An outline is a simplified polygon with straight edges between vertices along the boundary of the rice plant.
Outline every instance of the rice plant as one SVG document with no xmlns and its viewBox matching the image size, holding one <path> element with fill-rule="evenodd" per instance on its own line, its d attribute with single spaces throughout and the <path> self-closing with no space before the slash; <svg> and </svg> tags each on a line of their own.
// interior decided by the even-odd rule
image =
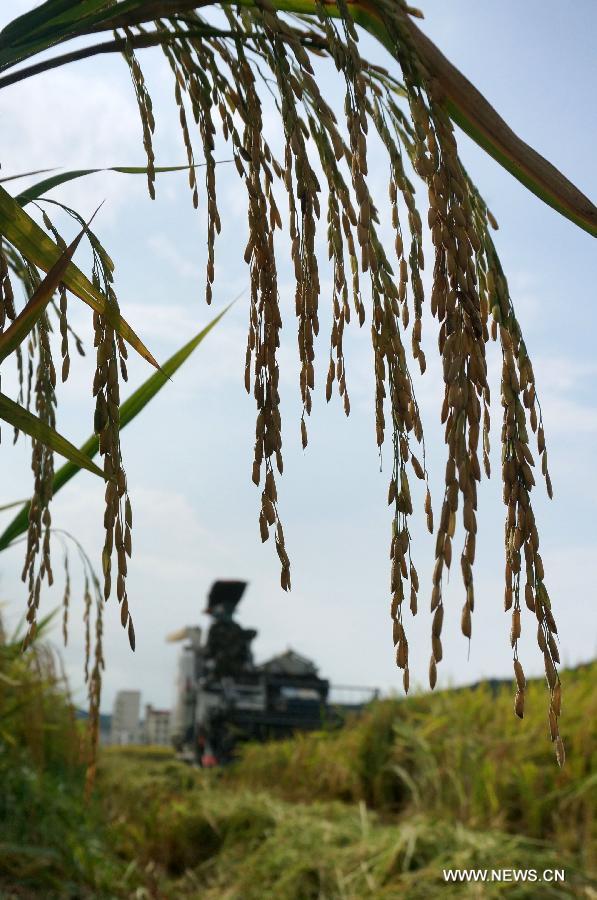
<svg viewBox="0 0 597 900">
<path fill-rule="evenodd" d="M 498 226 L 458 156 L 454 122 L 538 196 L 591 235 L 597 235 L 597 209 L 564 176 L 517 137 L 480 94 L 443 56 L 415 25 L 422 13 L 401 1 L 242 0 L 236 3 L 187 0 L 48 0 L 6 25 L 0 33 L 0 89 L 91 56 L 120 55 L 128 68 L 139 109 L 149 195 L 154 198 L 158 171 L 153 148 L 154 109 L 139 60 L 140 51 L 154 47 L 164 54 L 171 70 L 193 206 L 205 202 L 207 213 L 206 303 L 212 300 L 217 236 L 221 232 L 214 137 L 226 141 L 246 197 L 249 238 L 243 254 L 250 273 L 245 383 L 257 406 L 252 480 L 260 490 L 259 529 L 264 543 L 273 536 L 283 590 L 291 590 L 291 564 L 283 530 L 279 487 L 283 464 L 278 352 L 282 324 L 277 233 L 286 229 L 294 277 L 303 447 L 307 445 L 316 369 L 315 343 L 319 330 L 321 260 L 316 250 L 316 235 L 324 227 L 334 283 L 330 298 L 333 321 L 325 367 L 327 400 L 336 388 L 347 416 L 351 408 L 342 339 L 352 320 L 370 333 L 374 352 L 376 443 L 391 445 L 390 607 L 397 664 L 409 689 L 409 658 L 406 607 L 416 616 L 420 585 L 411 538 L 411 478 L 428 482 L 423 427 L 410 373 L 413 360 L 424 373 L 427 359 L 422 344 L 424 221 L 431 234 L 433 282 L 427 301 L 440 326 L 439 345 L 445 388 L 441 414 L 447 448 L 445 486 L 435 519 L 428 487 L 422 513 L 437 542 L 431 590 L 432 636 L 429 681 L 433 689 L 442 655 L 443 585 L 452 564 L 459 509 L 465 535 L 460 554 L 464 599 L 460 626 L 467 639 L 472 635 L 478 482 L 489 473 L 490 392 L 486 348 L 494 340 L 501 350 L 502 474 L 505 507 L 505 610 L 510 612 L 517 716 L 524 715 L 526 683 L 518 652 L 524 606 L 536 633 L 549 687 L 548 722 L 559 765 L 565 760 L 558 724 L 561 706 L 556 623 L 551 607 L 532 502 L 536 453 L 549 496 L 552 492 L 543 422 L 533 368 L 491 233 Z M 126 381 L 129 347 L 157 368 L 157 362 L 119 310 L 111 258 L 81 214 L 44 196 L 48 190 L 86 172 L 55 174 L 15 196 L 0 185 L 0 360 L 11 359 L 19 372 L 20 392 L 16 402 L 0 393 L 0 418 L 32 439 L 33 490 L 26 516 L 26 552 L 23 576 L 28 588 L 28 643 L 34 637 L 42 583 L 53 583 L 51 500 L 56 487 L 54 453 L 62 453 L 74 466 L 86 466 L 105 482 L 105 534 L 98 590 L 106 601 L 114 591 L 132 649 L 135 635 L 126 582 L 132 550 L 132 506 L 120 442 L 122 381 Z M 74 297 L 92 309 L 94 333 L 93 420 L 102 469 L 55 431 L 57 365 L 68 380 L 71 348 L 83 349 L 69 322 L 69 303 Z M 394 234 L 393 248 L 384 245 L 368 167 L 368 143 L 373 132 L 384 146 L 388 170 L 388 207 Z M 334 110 L 312 64 L 319 56 L 329 60 L 344 91 L 343 110 Z M 263 134 L 264 90 L 273 94 L 284 149 L 278 159 Z M 362 57 L 359 34 L 366 29 L 394 58 L 390 69 Z M 81 234 L 70 246 L 51 220 L 52 202 L 72 216 Z M 91 246 L 94 261 L 88 278 L 71 260 L 83 235 Z M 60 336 L 60 361 L 50 336 L 53 321 Z M 426 187 L 425 203 L 414 197 L 417 179 Z M 278 207 L 279 188 L 286 196 L 287 212 Z M 21 304 L 14 293 L 17 281 L 25 288 Z M 26 208 L 35 202 L 37 219 Z M 77 39 L 77 49 L 62 48 Z"/>
</svg>

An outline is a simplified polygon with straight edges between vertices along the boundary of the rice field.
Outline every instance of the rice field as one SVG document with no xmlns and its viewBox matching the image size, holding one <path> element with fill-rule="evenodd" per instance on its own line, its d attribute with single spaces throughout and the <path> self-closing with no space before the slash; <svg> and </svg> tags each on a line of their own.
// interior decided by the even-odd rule
<svg viewBox="0 0 597 900">
<path fill-rule="evenodd" d="M 529 682 L 524 721 L 514 716 L 511 685 L 494 685 L 379 701 L 339 731 L 319 732 L 268 745 L 248 745 L 232 768 L 204 771 L 188 767 L 163 748 L 105 748 L 100 754 L 96 785 L 90 802 L 84 801 L 84 736 L 75 722 L 58 676 L 40 656 L 38 665 L 26 667 L 23 658 L 3 659 L 4 677 L 29 681 L 18 710 L 14 707 L 15 689 L 4 679 L 0 684 L 0 897 L 5 898 L 197 898 L 203 900 L 301 900 L 309 898 L 344 900 L 447 897 L 596 898 L 597 886 L 591 864 L 596 857 L 594 818 L 597 781 L 595 774 L 595 663 L 565 673 L 566 703 L 561 715 L 568 756 L 564 768 L 557 767 L 545 733 L 541 683 Z M 442 872 L 453 868 L 564 870 L 564 883 L 447 883 Z"/>
</svg>

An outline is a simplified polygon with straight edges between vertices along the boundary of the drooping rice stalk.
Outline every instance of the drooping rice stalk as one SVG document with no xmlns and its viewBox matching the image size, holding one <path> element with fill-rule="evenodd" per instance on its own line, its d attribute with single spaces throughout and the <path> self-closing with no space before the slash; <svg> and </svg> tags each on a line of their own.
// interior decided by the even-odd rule
<svg viewBox="0 0 597 900">
<path fill-rule="evenodd" d="M 194 207 L 199 204 L 195 143 L 201 146 L 207 207 L 206 302 L 211 303 L 217 237 L 221 229 L 216 186 L 215 136 L 220 134 L 229 147 L 247 199 L 248 241 L 243 255 L 251 273 L 245 385 L 258 407 L 252 480 L 261 488 L 259 527 L 264 543 L 273 531 L 285 591 L 291 587 L 290 563 L 280 516 L 278 477 L 283 471 L 278 352 L 282 325 L 276 234 L 284 226 L 275 198 L 277 185 L 286 193 L 300 371 L 302 443 L 306 447 L 316 373 L 315 340 L 319 334 L 320 266 L 315 244 L 324 214 L 333 279 L 326 398 L 330 401 L 335 381 L 347 416 L 351 412 L 342 342 L 352 317 L 370 329 L 374 352 L 376 441 L 380 450 L 391 428 L 393 468 L 387 497 L 392 510 L 390 605 L 397 664 L 409 689 L 409 654 L 404 603 L 417 614 L 419 585 L 409 530 L 413 510 L 409 474 L 428 483 L 422 425 L 405 348 L 409 328 L 412 355 L 424 374 L 427 360 L 423 349 L 423 220 L 430 231 L 434 254 L 430 309 L 439 324 L 439 347 L 445 388 L 441 414 L 447 450 L 444 493 L 435 527 L 428 485 L 423 512 L 437 543 L 431 590 L 432 629 L 429 680 L 433 689 L 442 655 L 443 582 L 452 565 L 459 509 L 465 535 L 459 555 L 465 596 L 460 627 L 466 638 L 472 635 L 478 482 L 489 473 L 490 386 L 487 379 L 486 346 L 499 339 L 502 355 L 502 471 L 507 512 L 505 609 L 511 611 L 517 715 L 523 716 L 525 680 L 517 649 L 521 630 L 521 587 L 529 610 L 536 617 L 550 695 L 549 722 L 559 764 L 565 756 L 557 725 L 560 710 L 559 654 L 530 495 L 535 482 L 530 432 L 534 432 L 549 496 L 552 492 L 533 370 L 488 226 L 498 227 L 460 162 L 452 121 L 456 121 L 535 193 L 589 232 L 597 234 L 597 210 L 562 175 L 513 135 L 487 103 L 412 23 L 418 13 L 401 0 L 365 2 L 306 0 L 244 0 L 240 4 L 126 0 L 52 0 L 9 24 L 0 34 L 0 89 L 52 67 L 100 53 L 122 53 L 130 71 L 140 114 L 150 196 L 155 197 L 154 111 L 136 52 L 151 45 L 162 48 L 171 70 Z M 58 292 L 63 380 L 69 372 L 67 287 L 93 306 L 96 356 L 94 421 L 106 483 L 105 541 L 102 559 L 105 600 L 112 589 L 112 558 L 116 558 L 116 594 L 133 649 L 134 633 L 125 586 L 133 523 L 119 439 L 120 378 L 126 379 L 127 341 L 148 359 L 153 359 L 120 315 L 113 286 L 112 263 L 97 238 L 87 230 L 94 255 L 92 283 L 87 286 L 71 265 Z M 41 578 L 51 579 L 49 544 L 53 451 L 34 439 L 35 494 L 30 509 L 25 577 L 29 578 L 29 620 L 34 627 Z M 11 276 L 35 283 L 43 258 L 10 223 L 13 210 L 5 191 L 0 223 L 8 248 L 0 256 L 1 324 L 16 317 Z M 40 421 L 54 428 L 55 374 L 45 316 L 28 341 L 28 376 Z M 381 240 L 379 213 L 370 190 L 368 151 L 370 128 L 376 132 L 387 154 L 389 202 L 395 242 L 391 252 Z M 331 59 L 345 85 L 343 115 L 332 110 L 312 64 L 316 55 Z M 402 78 L 361 58 L 358 25 L 375 35 L 398 63 Z M 263 84 L 274 97 L 284 141 L 280 159 L 275 156 L 263 135 Z M 105 31 L 112 39 L 35 64 L 23 64 L 44 48 Z M 427 204 L 416 203 L 412 170 L 426 186 Z M 66 245 L 43 213 L 58 249 Z M 19 347 L 18 364 L 22 379 L 25 362 Z M 37 553 L 43 558 L 35 575 Z"/>
</svg>

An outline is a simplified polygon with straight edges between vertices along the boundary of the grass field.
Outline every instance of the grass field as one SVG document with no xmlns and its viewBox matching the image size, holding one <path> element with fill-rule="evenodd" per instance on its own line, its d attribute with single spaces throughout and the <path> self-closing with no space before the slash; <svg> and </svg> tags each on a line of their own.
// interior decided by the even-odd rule
<svg viewBox="0 0 597 900">
<path fill-rule="evenodd" d="M 28 700 L 12 718 L 10 732 L 0 726 L 0 896 L 4 898 L 196 898 L 200 900 L 278 900 L 454 897 L 597 898 L 590 862 L 597 857 L 594 824 L 597 777 L 595 773 L 596 664 L 565 673 L 566 703 L 562 721 L 569 759 L 560 771 L 545 733 L 543 684 L 530 684 L 525 720 L 514 718 L 510 688 L 492 692 L 488 686 L 379 702 L 340 731 L 313 733 L 275 744 L 247 746 L 237 764 L 225 770 L 199 771 L 176 761 L 169 751 L 158 748 L 105 749 L 101 754 L 95 794 L 89 805 L 83 799 L 84 768 L 75 752 L 79 734 L 57 682 L 47 677 L 36 686 L 36 675 L 30 670 Z M 565 883 L 448 884 L 442 876 L 446 868 L 565 869 Z M 18 690 L 0 680 L 0 713 L 8 709 Z"/>
</svg>

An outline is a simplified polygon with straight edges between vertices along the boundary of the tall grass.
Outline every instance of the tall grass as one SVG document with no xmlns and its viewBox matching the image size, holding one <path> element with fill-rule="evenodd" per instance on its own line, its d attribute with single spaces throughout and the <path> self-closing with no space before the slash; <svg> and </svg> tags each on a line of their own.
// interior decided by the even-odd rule
<svg viewBox="0 0 597 900">
<path fill-rule="evenodd" d="M 7 636 L 0 621 L 0 760 L 15 752 L 23 754 L 38 768 L 71 768 L 79 756 L 79 741 L 72 707 L 68 700 L 67 687 L 59 667 L 57 658 L 45 643 L 37 642 L 24 653 L 21 652 L 22 641 L 19 635 Z M 39 628 L 42 635 L 47 621 Z"/>
<path fill-rule="evenodd" d="M 38 639 L 22 653 L 22 635 L 7 637 L 0 623 L 0 893 L 1 898 L 35 896 L 90 897 L 112 877 L 97 826 L 97 817 L 84 801 L 86 758 L 86 733 L 79 730 L 58 657 L 43 640 L 45 620 L 38 630 Z"/>
</svg>

